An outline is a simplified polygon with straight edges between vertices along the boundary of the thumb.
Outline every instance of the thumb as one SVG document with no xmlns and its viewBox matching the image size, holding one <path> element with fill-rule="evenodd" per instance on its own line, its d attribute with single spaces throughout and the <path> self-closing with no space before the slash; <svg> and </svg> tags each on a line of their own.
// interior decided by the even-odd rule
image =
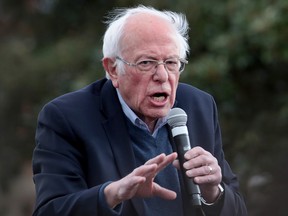
<svg viewBox="0 0 288 216">
<path fill-rule="evenodd" d="M 154 188 L 154 192 L 153 195 L 157 196 L 163 199 L 170 200 L 174 200 L 177 196 L 176 192 L 173 191 L 160 186 L 160 185 L 154 182 L 153 184 Z"/>
</svg>

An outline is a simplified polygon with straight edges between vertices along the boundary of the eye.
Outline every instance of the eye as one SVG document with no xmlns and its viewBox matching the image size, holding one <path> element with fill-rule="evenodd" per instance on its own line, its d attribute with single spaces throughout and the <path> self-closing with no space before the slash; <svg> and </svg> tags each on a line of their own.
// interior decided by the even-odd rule
<svg viewBox="0 0 288 216">
<path fill-rule="evenodd" d="M 151 60 L 142 60 L 138 62 L 137 65 L 138 69 L 144 71 L 148 71 L 152 69 L 155 65 L 155 61 Z"/>
<path fill-rule="evenodd" d="M 137 63 L 139 64 L 137 65 L 142 66 L 147 66 L 155 64 L 154 63 L 154 61 L 152 60 L 143 60 Z"/>
<path fill-rule="evenodd" d="M 169 59 L 165 61 L 166 65 L 170 65 L 172 66 L 175 65 L 173 66 L 178 65 L 178 63 L 177 59 Z"/>
</svg>

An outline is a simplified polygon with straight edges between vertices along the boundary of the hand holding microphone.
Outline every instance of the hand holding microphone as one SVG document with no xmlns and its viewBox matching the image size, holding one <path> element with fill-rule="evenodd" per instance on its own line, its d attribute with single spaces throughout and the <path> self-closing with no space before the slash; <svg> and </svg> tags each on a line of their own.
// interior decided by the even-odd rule
<svg viewBox="0 0 288 216">
<path fill-rule="evenodd" d="M 185 112 L 181 109 L 179 108 L 175 108 L 170 111 L 168 118 L 168 125 L 170 126 L 173 138 L 173 140 L 176 146 L 183 178 L 184 180 L 185 187 L 188 193 L 191 198 L 192 204 L 194 206 L 201 206 L 201 194 L 200 189 L 198 185 L 194 183 L 194 180 L 190 178 L 186 175 L 186 171 L 183 165 L 185 161 L 184 155 L 187 151 L 191 149 L 188 133 L 187 127 L 186 126 L 187 120 L 187 116 Z"/>
<path fill-rule="evenodd" d="M 187 121 L 187 114 L 182 109 L 178 108 L 173 108 L 170 112 L 168 116 L 168 124 L 170 127 L 175 145 L 177 150 L 180 166 L 180 168 L 184 182 L 185 188 L 188 194 L 191 198 L 192 205 L 200 207 L 201 205 L 201 196 L 205 198 L 206 203 L 212 203 L 217 200 L 222 192 L 220 184 L 221 180 L 222 180 L 221 169 L 218 164 L 217 159 L 209 152 L 200 147 L 196 147 L 191 149 L 189 138 L 188 130 L 186 125 Z"/>
</svg>

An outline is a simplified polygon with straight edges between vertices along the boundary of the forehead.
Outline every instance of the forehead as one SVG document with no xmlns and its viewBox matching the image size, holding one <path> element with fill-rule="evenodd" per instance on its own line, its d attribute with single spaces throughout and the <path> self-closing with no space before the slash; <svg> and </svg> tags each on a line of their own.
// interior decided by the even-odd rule
<svg viewBox="0 0 288 216">
<path fill-rule="evenodd" d="M 154 46 L 156 45 L 160 47 L 163 46 L 173 46 L 174 49 L 179 47 L 177 41 L 176 31 L 170 22 L 162 17 L 153 14 L 145 13 L 136 14 L 129 17 L 123 29 L 123 35 L 120 42 L 121 52 L 130 51 L 134 49 L 141 49 L 149 47 L 149 45 Z"/>
</svg>

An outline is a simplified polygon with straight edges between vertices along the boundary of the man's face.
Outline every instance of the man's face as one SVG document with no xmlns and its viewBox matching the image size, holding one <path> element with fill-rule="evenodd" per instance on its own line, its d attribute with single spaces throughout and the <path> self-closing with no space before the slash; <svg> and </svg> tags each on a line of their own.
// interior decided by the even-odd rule
<svg viewBox="0 0 288 216">
<path fill-rule="evenodd" d="M 176 89 L 178 84 L 180 73 L 168 73 L 164 67 L 164 65 L 159 65 L 151 71 L 139 71 L 135 66 L 129 66 L 125 64 L 124 67 L 124 73 L 120 73 L 116 67 L 117 75 L 111 78 L 115 87 L 119 89 L 121 95 L 130 108 L 145 122 L 149 125 L 153 123 L 157 119 L 161 117 L 166 116 L 173 105 L 175 100 Z M 179 57 L 179 48 L 177 45 L 174 30 L 168 25 L 167 21 L 158 18 L 145 15 L 136 15 L 134 19 L 127 24 L 124 32 L 127 32 L 121 42 L 121 58 L 130 63 L 135 63 L 141 60 L 145 60 L 150 59 L 160 61 L 164 61 L 172 57 Z"/>
</svg>

